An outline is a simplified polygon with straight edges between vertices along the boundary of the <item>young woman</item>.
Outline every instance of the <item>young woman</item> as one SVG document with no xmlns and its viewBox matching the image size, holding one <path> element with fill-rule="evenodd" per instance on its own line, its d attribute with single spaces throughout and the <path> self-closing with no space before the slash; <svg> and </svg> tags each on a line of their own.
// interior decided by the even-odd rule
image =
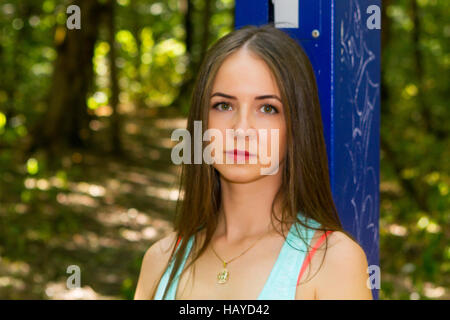
<svg viewBox="0 0 450 320">
<path fill-rule="evenodd" d="M 193 94 L 187 129 L 194 136 L 194 121 L 202 121 L 202 129 L 218 129 L 223 135 L 223 147 L 228 129 L 235 129 L 233 139 L 245 139 L 245 149 L 224 148 L 224 157 L 238 158 L 245 154 L 246 163 L 183 164 L 181 187 L 183 194 L 173 232 L 150 247 L 144 257 L 134 299 L 373 299 L 367 284 L 367 261 L 364 252 L 350 234 L 343 230 L 332 198 L 316 80 L 308 57 L 297 43 L 281 30 L 268 25 L 260 27 L 249 26 L 235 31 L 222 38 L 211 47 L 199 71 Z M 263 175 L 261 169 L 273 166 L 262 162 L 258 154 L 248 155 L 249 140 L 253 137 L 245 133 L 247 129 L 277 130 L 279 134 L 274 148 L 269 134 L 266 142 L 269 156 L 278 151 L 278 170 Z M 249 157 L 256 157 L 256 164 L 250 164 Z M 257 134 L 259 141 L 263 138 Z"/>
</svg>

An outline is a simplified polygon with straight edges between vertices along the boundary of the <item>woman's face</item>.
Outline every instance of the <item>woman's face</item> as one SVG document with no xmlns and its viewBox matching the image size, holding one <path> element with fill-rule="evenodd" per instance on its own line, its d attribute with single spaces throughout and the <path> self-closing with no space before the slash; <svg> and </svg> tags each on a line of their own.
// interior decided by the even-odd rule
<svg viewBox="0 0 450 320">
<path fill-rule="evenodd" d="M 226 180 L 239 183 L 250 182 L 261 178 L 268 174 L 279 174 L 285 155 L 286 130 L 284 112 L 279 89 L 274 76 L 265 62 L 255 54 L 246 49 L 240 49 L 226 58 L 220 67 L 214 81 L 210 100 L 208 129 L 216 129 L 221 132 L 222 140 L 222 162 L 217 156 L 220 148 L 213 150 L 212 155 L 216 162 L 213 165 Z M 214 136 L 212 137 L 213 145 L 217 146 Z M 261 131 L 261 129 L 265 129 L 266 135 Z M 227 128 L 235 131 L 227 132 Z M 227 138 L 231 144 L 227 144 Z M 232 164 L 226 162 L 231 160 Z"/>
</svg>

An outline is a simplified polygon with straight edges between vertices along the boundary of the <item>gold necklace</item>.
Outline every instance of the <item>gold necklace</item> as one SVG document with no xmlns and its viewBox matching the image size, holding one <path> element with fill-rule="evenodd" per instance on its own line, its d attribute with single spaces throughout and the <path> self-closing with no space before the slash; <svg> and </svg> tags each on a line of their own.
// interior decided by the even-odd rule
<svg viewBox="0 0 450 320">
<path fill-rule="evenodd" d="M 236 257 L 232 259 L 227 262 L 220 257 L 214 249 L 213 245 L 211 242 L 211 247 L 213 251 L 216 256 L 223 264 L 223 269 L 217 275 L 217 283 L 219 284 L 223 284 L 227 283 L 229 278 L 230 274 L 227 268 L 227 265 L 234 260 L 240 257 L 241 256 L 253 247 L 262 237 L 268 233 L 268 232 L 262 234 L 252 245 L 239 255 Z"/>
</svg>

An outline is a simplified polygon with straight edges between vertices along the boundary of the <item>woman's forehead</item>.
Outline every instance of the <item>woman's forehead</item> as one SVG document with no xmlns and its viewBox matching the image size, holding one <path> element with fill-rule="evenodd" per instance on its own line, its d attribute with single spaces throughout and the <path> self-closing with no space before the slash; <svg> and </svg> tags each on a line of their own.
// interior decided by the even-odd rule
<svg viewBox="0 0 450 320">
<path fill-rule="evenodd" d="M 274 76 L 269 67 L 263 59 L 246 49 L 242 49 L 228 56 L 219 68 L 213 86 L 213 92 L 218 91 L 232 95 L 253 95 L 257 96 L 271 94 L 275 94 L 279 95 L 278 87 Z"/>
</svg>

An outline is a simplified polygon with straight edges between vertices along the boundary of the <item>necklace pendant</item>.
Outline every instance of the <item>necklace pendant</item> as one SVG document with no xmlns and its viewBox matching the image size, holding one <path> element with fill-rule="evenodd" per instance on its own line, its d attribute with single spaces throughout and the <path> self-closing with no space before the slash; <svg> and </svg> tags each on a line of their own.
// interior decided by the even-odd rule
<svg viewBox="0 0 450 320">
<path fill-rule="evenodd" d="M 219 272 L 217 276 L 218 282 L 219 284 L 223 284 L 227 282 L 229 277 L 229 271 L 225 268 L 220 272 Z"/>
</svg>

